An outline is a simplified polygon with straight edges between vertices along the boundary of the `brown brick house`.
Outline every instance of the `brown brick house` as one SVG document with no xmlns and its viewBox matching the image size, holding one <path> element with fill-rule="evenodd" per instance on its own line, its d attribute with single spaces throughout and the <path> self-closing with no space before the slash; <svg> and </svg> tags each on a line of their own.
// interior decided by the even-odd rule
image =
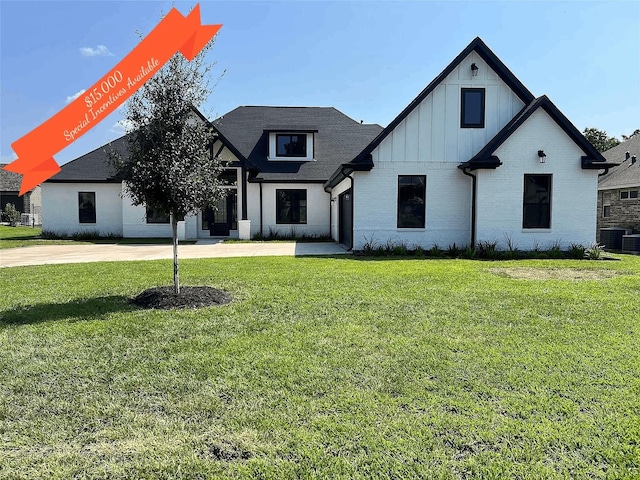
<svg viewBox="0 0 640 480">
<path fill-rule="evenodd" d="M 640 134 L 635 136 L 602 154 L 608 162 L 620 164 L 598 179 L 598 190 L 597 231 L 598 241 L 601 241 L 601 228 L 620 227 L 629 230 L 634 234 L 640 234 L 640 159 Z"/>
</svg>

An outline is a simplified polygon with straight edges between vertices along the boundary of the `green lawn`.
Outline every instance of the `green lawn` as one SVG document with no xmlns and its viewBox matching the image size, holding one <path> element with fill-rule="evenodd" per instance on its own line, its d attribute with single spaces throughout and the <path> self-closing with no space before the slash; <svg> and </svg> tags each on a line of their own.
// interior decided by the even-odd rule
<svg viewBox="0 0 640 480">
<path fill-rule="evenodd" d="M 69 239 L 52 239 L 40 237 L 42 232 L 41 228 L 35 228 L 19 226 L 15 227 L 0 225 L 0 249 L 14 248 L 38 245 L 68 245 L 88 244 L 172 244 L 172 238 L 101 238 L 93 240 L 85 240 L 81 241 Z M 180 241 L 180 244 L 192 244 L 197 243 L 194 241 Z"/>
<path fill-rule="evenodd" d="M 126 302 L 146 287 L 171 284 L 171 261 L 112 263 L 23 267 L 0 270 L 0 479 L 122 478 L 275 478 L 496 478 L 549 479 L 560 478 L 640 478 L 640 257 L 620 256 L 621 261 L 532 260 L 508 262 L 334 258 L 267 258 L 182 260 L 181 272 L 183 284 L 216 286 L 230 291 L 236 300 L 227 306 L 183 311 L 141 311 Z"/>
</svg>

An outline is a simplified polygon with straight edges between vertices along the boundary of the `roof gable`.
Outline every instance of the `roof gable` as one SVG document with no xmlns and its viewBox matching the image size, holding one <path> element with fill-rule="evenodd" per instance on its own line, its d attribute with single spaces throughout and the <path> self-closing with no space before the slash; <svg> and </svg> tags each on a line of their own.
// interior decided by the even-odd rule
<svg viewBox="0 0 640 480">
<path fill-rule="evenodd" d="M 476 52 L 499 77 L 515 94 L 526 105 L 532 102 L 535 97 L 515 76 L 506 66 L 489 48 L 478 36 L 428 85 L 384 130 L 380 133 L 359 155 L 352 160 L 352 163 L 360 163 L 365 162 L 367 158 L 380 143 L 441 83 L 445 80 L 450 73 L 470 54 Z"/>
<path fill-rule="evenodd" d="M 619 165 L 608 173 L 600 178 L 598 187 L 601 189 L 626 187 L 633 186 L 640 186 L 640 133 L 601 154 L 607 161 L 615 163 Z M 635 163 L 631 162 L 634 155 L 637 157 Z M 629 159 L 626 158 L 626 152 L 629 152 Z"/>
<path fill-rule="evenodd" d="M 259 181 L 326 181 L 334 170 L 357 155 L 382 129 L 379 125 L 359 123 L 332 107 L 305 107 L 241 106 L 229 112 L 213 122 L 215 127 L 238 151 L 237 157 L 247 161 L 247 168 L 254 169 Z M 297 161 L 289 159 L 285 161 L 268 160 L 269 132 L 287 132 L 314 133 L 314 157 L 316 161 Z"/>
<path fill-rule="evenodd" d="M 499 158 L 494 155 L 496 150 L 538 109 L 542 108 L 585 154 L 582 158 L 582 168 L 607 168 L 612 166 L 586 139 L 557 108 L 545 94 L 527 105 L 470 160 L 459 165 L 459 168 L 468 168 L 472 170 L 480 168 L 496 168 L 501 164 Z"/>
</svg>

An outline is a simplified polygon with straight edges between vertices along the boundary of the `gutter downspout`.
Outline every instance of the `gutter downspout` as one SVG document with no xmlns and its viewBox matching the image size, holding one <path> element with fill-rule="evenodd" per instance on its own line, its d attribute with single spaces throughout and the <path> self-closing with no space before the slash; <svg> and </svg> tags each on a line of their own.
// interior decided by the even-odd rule
<svg viewBox="0 0 640 480">
<path fill-rule="evenodd" d="M 242 220 L 248 220 L 247 205 L 247 173 L 244 164 L 241 168 L 242 180 L 242 210 L 241 212 Z"/>
<path fill-rule="evenodd" d="M 353 177 L 350 176 L 352 172 L 348 174 L 345 174 L 343 169 L 342 171 L 343 175 L 350 180 L 351 202 L 351 221 L 352 225 L 351 228 L 351 232 L 350 245 L 348 245 L 348 251 L 353 251 L 354 235 L 354 181 Z"/>
<path fill-rule="evenodd" d="M 260 235 L 263 239 L 264 235 L 263 230 L 263 195 L 262 182 L 259 182 L 259 193 L 260 199 L 259 203 L 260 207 Z"/>
<path fill-rule="evenodd" d="M 472 200 L 471 223 L 471 248 L 475 248 L 476 238 L 476 208 L 477 186 L 477 179 L 476 175 L 469 173 L 468 167 L 464 167 L 466 168 L 462 169 L 463 174 L 472 178 Z"/>
</svg>

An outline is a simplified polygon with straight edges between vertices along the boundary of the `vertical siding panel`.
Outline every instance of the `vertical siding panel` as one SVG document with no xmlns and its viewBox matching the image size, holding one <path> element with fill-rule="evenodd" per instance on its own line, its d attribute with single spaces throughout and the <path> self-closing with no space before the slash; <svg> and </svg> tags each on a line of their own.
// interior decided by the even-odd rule
<svg viewBox="0 0 640 480">
<path fill-rule="evenodd" d="M 407 118 L 406 123 L 406 149 L 405 153 L 407 161 L 417 161 L 419 158 L 419 133 L 418 129 L 419 123 L 419 113 L 420 109 L 416 108 Z"/>
<path fill-rule="evenodd" d="M 380 161 L 391 161 L 392 159 L 391 155 L 392 149 L 392 141 L 393 133 L 389 134 L 381 143 L 378 147 L 379 153 L 379 157 Z"/>
<path fill-rule="evenodd" d="M 421 161 L 431 161 L 433 157 L 432 152 L 432 126 L 433 104 L 432 95 L 430 95 L 420 104 L 419 129 L 419 149 L 420 147 L 419 156 Z"/>
<path fill-rule="evenodd" d="M 445 85 L 441 84 L 433 90 L 433 104 L 432 127 L 432 140 L 433 144 L 431 161 L 442 161 L 445 157 L 445 112 L 446 104 L 445 97 L 446 89 Z"/>
<path fill-rule="evenodd" d="M 406 134 L 406 118 L 396 127 L 393 133 L 392 160 L 395 161 L 405 161 Z"/>
<path fill-rule="evenodd" d="M 460 88 L 456 85 L 447 85 L 446 90 L 446 102 L 445 106 L 446 110 L 445 121 L 445 143 L 444 156 L 441 160 L 458 160 L 458 136 L 460 132 L 460 120 L 459 116 L 460 108 Z"/>
</svg>

